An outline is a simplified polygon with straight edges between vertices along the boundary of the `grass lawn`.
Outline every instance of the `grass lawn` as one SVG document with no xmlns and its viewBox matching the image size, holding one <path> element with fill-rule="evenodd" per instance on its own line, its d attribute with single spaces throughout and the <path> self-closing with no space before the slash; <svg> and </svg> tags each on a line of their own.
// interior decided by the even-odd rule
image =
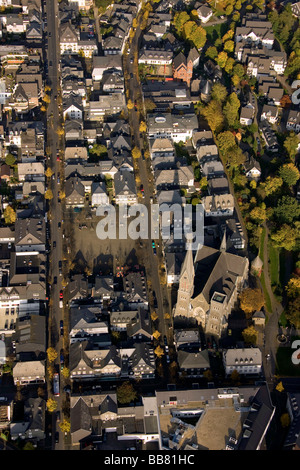
<svg viewBox="0 0 300 470">
<path fill-rule="evenodd" d="M 289 347 L 279 347 L 276 354 L 277 368 L 276 374 L 277 374 L 281 376 L 290 376 L 294 377 L 296 376 L 300 377 L 300 364 L 297 365 L 293 364 L 292 359 L 291 360 L 292 355 L 295 350 Z M 297 337 L 293 337 L 293 342 L 295 338 Z"/>
<path fill-rule="evenodd" d="M 227 24 L 225 23 L 219 23 L 214 25 L 208 26 L 204 26 L 202 27 L 206 30 L 207 36 L 208 41 L 212 44 L 214 44 L 215 40 L 218 38 L 220 38 L 227 32 L 228 28 Z"/>
<path fill-rule="evenodd" d="M 275 247 L 271 244 L 273 243 L 268 243 L 268 248 L 270 264 L 270 274 L 271 284 L 272 286 L 276 286 L 280 284 L 279 275 L 279 255 L 280 253 L 278 249 L 274 248 Z"/>
<path fill-rule="evenodd" d="M 260 279 L 264 294 L 266 307 L 269 313 L 272 313 L 272 308 L 271 301 L 265 282 L 264 269 L 268 269 L 268 266 L 264 266 L 261 274 Z M 261 260 L 264 260 L 264 242 L 266 234 L 266 232 L 265 228 L 264 228 L 261 235 L 259 252 L 259 256 Z"/>
</svg>

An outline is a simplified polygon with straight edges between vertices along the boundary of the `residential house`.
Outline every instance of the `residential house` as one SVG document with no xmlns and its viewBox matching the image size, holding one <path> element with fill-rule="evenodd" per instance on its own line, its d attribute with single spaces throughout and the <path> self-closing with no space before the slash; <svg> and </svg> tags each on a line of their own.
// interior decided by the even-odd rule
<svg viewBox="0 0 300 470">
<path fill-rule="evenodd" d="M 85 146 L 75 145 L 77 146 L 72 147 L 74 146 L 66 147 L 65 150 L 65 162 L 69 164 L 70 163 L 71 165 L 73 160 L 79 162 L 86 162 L 88 159 L 88 152 L 86 147 Z"/>
<path fill-rule="evenodd" d="M 153 160 L 160 157 L 166 158 L 171 157 L 175 157 L 175 149 L 174 144 L 171 139 L 165 138 L 157 138 L 153 140 L 150 140 L 149 145 L 150 143 L 150 158 Z"/>
<path fill-rule="evenodd" d="M 200 6 L 196 9 L 198 16 L 202 23 L 207 23 L 213 15 L 213 11 L 212 10 L 209 6 L 208 4 L 204 4 Z"/>
<path fill-rule="evenodd" d="M 103 92 L 108 93 L 118 92 L 123 93 L 124 91 L 124 77 L 118 72 L 106 72 L 103 74 L 102 83 L 102 88 Z"/>
<path fill-rule="evenodd" d="M 182 141 L 185 142 L 192 137 L 193 133 L 198 129 L 198 120 L 196 115 L 192 114 L 176 115 L 168 113 L 151 113 L 147 115 L 148 139 L 165 138 L 169 138 L 174 142 L 178 142 Z"/>
<path fill-rule="evenodd" d="M 43 217 L 38 218 L 17 218 L 15 224 L 15 248 L 16 252 L 30 252 L 34 251 L 40 253 L 45 252 L 46 234 L 45 221 Z"/>
<path fill-rule="evenodd" d="M 62 23 L 60 26 L 59 33 L 60 48 L 60 52 L 61 54 L 70 53 L 78 53 L 78 48 L 79 34 L 75 27 L 70 22 L 66 23 Z"/>
<path fill-rule="evenodd" d="M 240 123 L 247 126 L 252 124 L 253 122 L 254 117 L 255 113 L 255 108 L 251 106 L 248 105 L 241 108 L 240 117 Z"/>
<path fill-rule="evenodd" d="M 140 64 L 151 65 L 171 65 L 173 60 L 173 52 L 168 50 L 155 48 L 157 49 L 147 49 L 145 46 L 140 52 L 139 58 L 138 59 L 138 63 Z"/>
<path fill-rule="evenodd" d="M 215 195 L 228 194 L 229 192 L 229 184 L 227 178 L 228 177 L 222 176 L 224 177 L 214 178 L 210 178 L 208 181 L 208 185 L 207 187 L 209 196 L 210 195 Z"/>
<path fill-rule="evenodd" d="M 202 351 L 197 351 L 197 352 L 179 349 L 177 353 L 178 362 L 179 370 L 179 376 L 193 378 L 199 378 L 203 377 L 204 372 L 210 368 L 210 363 L 208 350 L 206 349 Z"/>
<path fill-rule="evenodd" d="M 203 176 L 207 178 L 207 180 L 215 179 L 216 178 L 222 178 L 225 176 L 225 172 L 224 167 L 221 161 L 221 160 L 216 158 L 215 160 L 207 161 L 205 163 L 201 163 L 201 171 Z"/>
<path fill-rule="evenodd" d="M 125 43 L 124 39 L 121 37 L 116 36 L 112 35 L 108 35 L 105 39 L 102 40 L 102 49 L 105 56 L 112 55 L 122 55 L 124 49 Z"/>
<path fill-rule="evenodd" d="M 65 139 L 68 143 L 68 141 L 74 142 L 77 141 L 81 142 L 83 139 L 83 125 L 82 121 L 73 119 L 71 120 L 67 120 L 65 123 L 64 129 L 65 133 Z"/>
<path fill-rule="evenodd" d="M 133 310 L 129 310 L 125 309 L 127 310 L 113 310 L 110 314 L 110 328 L 114 331 L 126 331 L 128 326 L 137 322 L 138 317 L 139 313 L 138 309 Z"/>
<path fill-rule="evenodd" d="M 277 106 L 270 105 L 264 104 L 262 110 L 260 119 L 262 120 L 260 121 L 267 120 L 269 123 L 274 124 L 277 122 L 278 118 L 278 110 Z"/>
<path fill-rule="evenodd" d="M 45 430 L 46 426 L 45 420 L 46 410 L 46 401 L 42 398 L 28 398 L 24 403 L 23 417 L 23 421 L 18 421 L 12 420 L 9 427 L 10 433 L 10 437 L 13 441 L 21 439 L 24 440 L 33 440 L 33 442 L 44 440 L 46 436 Z"/>
<path fill-rule="evenodd" d="M 126 108 L 126 104 L 125 95 L 119 92 L 115 92 L 108 95 L 101 95 L 98 97 L 98 101 L 90 101 L 88 107 L 88 116 L 89 120 L 94 121 L 103 121 L 106 116 L 116 116 L 120 114 L 120 112 Z"/>
<path fill-rule="evenodd" d="M 70 93 L 67 97 L 63 98 L 63 116 L 66 121 L 66 119 L 73 120 L 78 120 L 82 121 L 83 117 L 83 109 L 82 100 L 81 96 Z"/>
<path fill-rule="evenodd" d="M 288 432 L 284 442 L 283 449 L 286 450 L 298 450 L 300 446 L 299 446 L 300 416 L 299 409 L 300 411 L 300 394 L 296 392 L 296 393 L 287 392 L 286 404 L 286 408 L 289 416 L 290 423 L 288 428 Z"/>
<path fill-rule="evenodd" d="M 15 332 L 14 338 L 16 345 L 15 353 L 17 354 L 20 361 L 30 358 L 36 360 L 46 360 L 46 325 L 45 316 L 32 314 L 24 316 L 16 317 Z"/>
<path fill-rule="evenodd" d="M 108 349 L 94 349 L 92 344 L 88 341 L 77 341 L 70 344 L 69 362 L 70 376 L 71 381 L 84 380 L 90 380 L 94 378 L 108 379 L 118 379 L 121 375 L 122 365 L 122 361 L 119 350 L 112 344 Z"/>
<path fill-rule="evenodd" d="M 121 350 L 123 375 L 132 377 L 138 380 L 150 379 L 155 377 L 155 372 L 156 368 L 155 361 L 155 357 L 153 349 L 149 344 L 141 342 L 133 344 L 133 348 Z"/>
<path fill-rule="evenodd" d="M 232 216 L 234 211 L 234 199 L 232 195 L 227 193 L 220 195 L 215 194 L 203 197 L 202 202 L 204 209 L 204 213 L 207 218 L 209 216 L 214 217 L 220 216 L 223 217 L 228 216 Z"/>
<path fill-rule="evenodd" d="M 181 266 L 184 260 L 184 254 L 182 253 L 177 253 L 171 252 L 165 254 L 166 271 L 167 277 L 167 284 L 170 286 L 174 284 L 178 284 L 179 282 L 180 274 L 181 270 Z"/>
<path fill-rule="evenodd" d="M 92 77 L 93 81 L 101 81 L 103 77 L 104 72 L 112 71 L 116 71 L 122 73 L 122 57 L 118 55 L 112 55 L 98 56 L 94 55 L 92 61 L 93 59 L 92 72 Z"/>
<path fill-rule="evenodd" d="M 253 180 L 257 181 L 260 179 L 261 175 L 261 167 L 259 163 L 254 157 L 250 156 L 248 156 L 248 158 L 244 164 L 244 166 L 246 177 L 250 180 L 254 179 Z"/>
<path fill-rule="evenodd" d="M 140 342 L 144 343 L 148 343 L 152 342 L 153 338 L 152 333 L 151 322 L 148 309 L 138 308 L 138 314 L 135 321 L 133 323 L 129 323 L 126 328 L 128 340 L 134 343 Z"/>
<path fill-rule="evenodd" d="M 66 206 L 67 208 L 72 207 L 82 207 L 84 206 L 85 198 L 85 193 L 84 186 L 81 181 L 81 180 L 78 176 L 76 177 L 71 177 L 66 180 L 65 185 L 65 193 L 66 197 L 65 198 Z"/>
<path fill-rule="evenodd" d="M 138 306 L 142 306 L 147 309 L 148 303 L 148 299 L 146 287 L 146 280 L 143 272 L 131 272 L 127 274 L 127 275 L 123 277 L 124 298 L 128 304 L 129 308 L 135 308 Z"/>
<path fill-rule="evenodd" d="M 37 177 L 41 177 L 44 176 L 45 170 L 44 164 L 42 162 L 38 162 L 34 161 L 36 162 L 21 163 L 23 162 L 17 163 L 18 175 L 19 181 L 24 181 L 27 179 L 34 180 L 36 176 Z"/>
<path fill-rule="evenodd" d="M 262 134 L 262 136 L 266 145 L 266 150 L 270 151 L 271 152 L 278 152 L 279 150 L 279 144 L 275 132 L 272 128 L 270 123 L 266 120 L 264 120 L 259 123 L 259 128 Z"/>
<path fill-rule="evenodd" d="M 247 40 L 255 44 L 261 44 L 267 48 L 272 49 L 274 41 L 274 34 L 272 30 L 272 23 L 265 17 L 248 14 L 242 19 L 242 25 L 236 28 L 235 37 L 236 41 Z"/>
<path fill-rule="evenodd" d="M 223 353 L 223 363 L 226 375 L 229 376 L 235 371 L 240 375 L 252 375 L 259 376 L 262 372 L 262 354 L 259 348 L 234 348 L 232 349 L 226 349 Z"/>
<path fill-rule="evenodd" d="M 5 26 L 7 33 L 17 34 L 21 34 L 25 32 L 26 32 L 26 24 L 25 26 L 23 15 L 20 15 L 16 13 L 9 13 L 2 17 L 2 24 Z"/>
<path fill-rule="evenodd" d="M 300 130 L 300 113 L 298 110 L 290 109 L 288 113 L 288 115 L 286 123 L 286 129 L 289 131 L 293 131 L 297 134 Z"/>
<path fill-rule="evenodd" d="M 241 225 L 235 218 L 231 218 L 226 220 L 226 223 L 224 228 L 225 232 L 224 236 L 226 240 L 226 246 L 229 252 L 231 245 L 235 250 L 239 250 L 244 249 L 245 245 L 245 239 Z"/>
<path fill-rule="evenodd" d="M 109 203 L 109 198 L 106 192 L 106 187 L 104 182 L 93 182 L 91 188 L 91 201 L 92 207 L 102 205 L 108 205 Z"/>
<path fill-rule="evenodd" d="M 15 385 L 19 385 L 23 386 L 35 384 L 41 384 L 45 383 L 45 362 L 37 360 L 38 361 L 27 361 L 23 362 L 17 361 L 14 366 L 12 372 L 14 383 Z"/>
<path fill-rule="evenodd" d="M 291 7 L 292 14 L 297 18 L 300 18 L 300 2 L 296 2 L 292 4 Z"/>
<path fill-rule="evenodd" d="M 114 190 L 115 200 L 116 204 L 120 205 L 121 204 L 125 204 L 129 205 L 136 204 L 138 201 L 134 176 L 132 172 L 127 171 L 125 172 L 117 172 L 114 177 Z"/>
<path fill-rule="evenodd" d="M 182 350 L 191 350 L 195 351 L 196 350 L 200 351 L 201 349 L 201 343 L 199 331 L 200 330 L 193 328 L 184 329 L 186 328 L 182 329 L 178 329 L 174 330 L 174 340 L 175 346 L 177 351 Z"/>
<path fill-rule="evenodd" d="M 70 319 L 69 336 L 70 344 L 73 344 L 77 342 L 89 341 L 95 344 L 98 342 L 101 347 L 106 348 L 110 347 L 111 341 L 109 335 L 109 331 L 107 322 L 99 321 L 96 312 L 100 311 L 100 309 L 86 306 L 72 306 L 70 310 Z"/>
<path fill-rule="evenodd" d="M 191 189 L 191 191 L 194 187 L 194 172 L 192 166 L 183 166 L 176 169 L 166 170 L 155 170 L 154 175 L 156 189 L 159 190 L 165 189 L 165 190 L 182 188 Z"/>
<path fill-rule="evenodd" d="M 69 282 L 69 295 L 70 303 L 72 304 L 76 303 L 76 301 L 87 298 L 89 293 L 88 290 L 88 283 L 84 275 L 80 274 L 75 274 L 77 275 L 73 275 Z"/>
<path fill-rule="evenodd" d="M 111 299 L 114 295 L 114 280 L 112 276 L 98 276 L 98 274 L 95 278 L 95 282 L 93 287 L 92 290 L 92 297 L 98 300 L 99 298 L 102 302 L 106 300 L 111 300 Z"/>
</svg>

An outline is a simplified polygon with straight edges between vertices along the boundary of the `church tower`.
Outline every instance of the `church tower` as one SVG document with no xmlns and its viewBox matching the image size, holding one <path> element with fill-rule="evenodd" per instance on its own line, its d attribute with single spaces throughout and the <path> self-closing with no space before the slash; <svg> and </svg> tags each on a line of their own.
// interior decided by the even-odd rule
<svg viewBox="0 0 300 470">
<path fill-rule="evenodd" d="M 193 254 L 192 249 L 188 249 L 181 270 L 179 281 L 179 286 L 177 294 L 177 301 L 174 313 L 174 320 L 179 317 L 188 319 L 190 312 L 190 304 L 191 298 L 193 294 L 194 288 L 194 274 L 195 276 Z"/>
</svg>

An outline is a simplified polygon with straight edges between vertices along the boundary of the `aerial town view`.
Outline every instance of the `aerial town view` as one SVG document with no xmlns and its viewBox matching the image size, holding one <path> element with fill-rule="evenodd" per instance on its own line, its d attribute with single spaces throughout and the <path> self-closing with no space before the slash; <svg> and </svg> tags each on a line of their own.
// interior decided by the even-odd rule
<svg viewBox="0 0 300 470">
<path fill-rule="evenodd" d="M 0 450 L 67 451 L 99 450 L 105 464 L 136 466 L 144 464 L 195 464 L 200 450 L 300 450 L 300 2 L 265 0 L 0 0 Z"/>
</svg>

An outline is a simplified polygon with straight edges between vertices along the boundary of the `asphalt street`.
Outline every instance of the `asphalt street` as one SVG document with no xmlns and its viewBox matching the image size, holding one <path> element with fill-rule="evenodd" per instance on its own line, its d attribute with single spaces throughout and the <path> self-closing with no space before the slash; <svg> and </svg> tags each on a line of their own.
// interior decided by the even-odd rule
<svg viewBox="0 0 300 470">
<path fill-rule="evenodd" d="M 45 45 L 47 50 L 48 80 L 51 91 L 51 101 L 47 110 L 47 145 L 50 149 L 50 155 L 47 164 L 53 171 L 53 175 L 49 187 L 52 191 L 53 197 L 50 203 L 50 232 L 51 240 L 50 263 L 50 294 L 51 302 L 49 314 L 49 346 L 53 346 L 56 350 L 58 355 L 55 365 L 59 370 L 60 351 L 63 346 L 63 339 L 60 333 L 60 321 L 63 320 L 63 311 L 59 306 L 59 294 L 62 289 L 62 277 L 60 274 L 59 263 L 62 258 L 62 232 L 63 228 L 62 219 L 62 206 L 58 196 L 60 189 L 60 184 L 58 184 L 58 174 L 60 171 L 60 162 L 56 161 L 59 148 L 59 137 L 57 130 L 61 119 L 59 110 L 58 99 L 58 91 L 60 86 L 59 73 L 59 59 L 60 55 L 58 27 L 58 3 L 51 0 L 46 0 L 45 5 L 45 15 L 47 22 L 45 38 Z M 55 423 L 56 419 L 56 413 L 53 413 L 53 446 L 58 449 L 62 448 L 63 440 L 63 434 Z M 61 380 L 60 383 L 60 396 L 55 398 L 58 405 L 57 410 L 62 415 L 62 403 L 63 397 Z M 56 432 L 59 432 L 59 443 L 54 443 L 54 430 L 56 426 Z"/>
</svg>

